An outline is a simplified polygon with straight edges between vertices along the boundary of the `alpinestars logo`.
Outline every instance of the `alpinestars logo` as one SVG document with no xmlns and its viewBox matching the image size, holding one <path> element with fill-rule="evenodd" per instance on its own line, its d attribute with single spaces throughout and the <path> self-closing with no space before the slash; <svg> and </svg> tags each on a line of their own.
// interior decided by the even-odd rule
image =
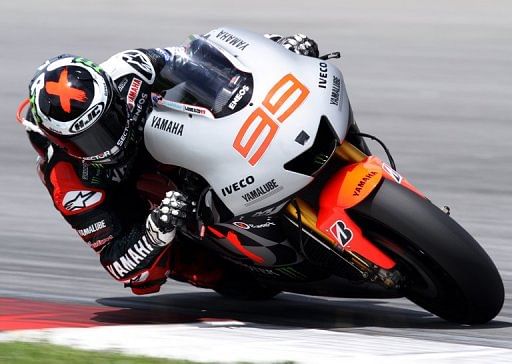
<svg viewBox="0 0 512 364">
<path fill-rule="evenodd" d="M 101 201 L 102 196 L 102 192 L 90 191 L 70 191 L 65 195 L 62 203 L 65 209 L 69 211 L 74 211 L 86 208 L 92 206 L 97 203 Z"/>
<path fill-rule="evenodd" d="M 343 221 L 339 220 L 337 220 L 330 228 L 331 233 L 342 246 L 343 247 L 344 247 L 352 240 L 353 236 L 353 232 L 348 228 L 347 227 Z"/>
<path fill-rule="evenodd" d="M 149 59 L 145 54 L 140 51 L 136 50 L 131 50 L 123 53 L 122 55 L 122 59 L 133 67 L 142 78 L 148 82 L 152 83 L 154 75 L 153 67 Z"/>
</svg>

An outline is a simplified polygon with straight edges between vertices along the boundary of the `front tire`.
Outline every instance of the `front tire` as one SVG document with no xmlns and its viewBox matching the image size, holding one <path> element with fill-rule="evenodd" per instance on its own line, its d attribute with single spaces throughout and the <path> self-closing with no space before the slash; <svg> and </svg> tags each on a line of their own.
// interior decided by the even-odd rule
<svg viewBox="0 0 512 364">
<path fill-rule="evenodd" d="M 397 261 L 397 268 L 405 277 L 405 283 L 402 289 L 406 297 L 420 306 L 446 320 L 464 324 L 481 324 L 492 320 L 501 310 L 504 299 L 504 287 L 500 276 L 494 264 L 486 253 L 474 239 L 459 225 L 451 218 L 427 200 L 396 183 L 384 180 L 372 195 L 363 202 L 350 210 L 351 216 L 360 224 L 368 237 Z"/>
</svg>

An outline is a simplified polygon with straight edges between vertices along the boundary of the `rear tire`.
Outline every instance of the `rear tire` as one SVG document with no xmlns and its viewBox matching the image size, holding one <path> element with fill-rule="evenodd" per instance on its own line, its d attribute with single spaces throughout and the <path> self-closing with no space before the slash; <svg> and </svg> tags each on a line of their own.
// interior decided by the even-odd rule
<svg viewBox="0 0 512 364">
<path fill-rule="evenodd" d="M 394 258 L 397 263 L 397 268 L 405 278 L 403 290 L 405 296 L 420 306 L 446 320 L 464 324 L 481 324 L 492 320 L 501 310 L 504 299 L 504 287 L 500 276 L 494 264 L 486 253 L 474 239 L 459 225 L 451 218 L 427 200 L 396 183 L 384 179 L 379 188 L 363 202 L 350 210 L 351 216 L 360 224 L 368 238 Z"/>
<path fill-rule="evenodd" d="M 224 297 L 231 299 L 235 299 L 253 301 L 267 300 L 271 299 L 281 292 L 281 290 L 273 288 L 259 286 L 253 287 L 233 287 L 226 286 L 222 287 L 218 287 L 213 290 Z"/>
<path fill-rule="evenodd" d="M 272 298 L 281 292 L 280 289 L 265 285 L 258 280 L 251 274 L 231 264 L 226 267 L 226 272 L 225 276 L 213 289 L 219 294 L 227 298 L 234 299 L 255 301 L 258 300 L 267 300 Z"/>
</svg>

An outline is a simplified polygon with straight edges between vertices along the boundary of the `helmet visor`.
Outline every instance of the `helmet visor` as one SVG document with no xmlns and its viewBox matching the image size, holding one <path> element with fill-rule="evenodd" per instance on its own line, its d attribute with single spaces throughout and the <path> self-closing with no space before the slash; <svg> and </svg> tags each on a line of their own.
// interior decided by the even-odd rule
<svg viewBox="0 0 512 364">
<path fill-rule="evenodd" d="M 67 136 L 59 135 L 49 135 L 49 140 L 66 150 L 69 154 L 80 159 L 101 163 L 109 163 L 124 149 L 128 139 L 129 129 L 129 123 L 127 115 L 126 106 L 122 99 L 115 97 L 110 106 L 96 122 L 81 133 L 74 135 Z"/>
</svg>

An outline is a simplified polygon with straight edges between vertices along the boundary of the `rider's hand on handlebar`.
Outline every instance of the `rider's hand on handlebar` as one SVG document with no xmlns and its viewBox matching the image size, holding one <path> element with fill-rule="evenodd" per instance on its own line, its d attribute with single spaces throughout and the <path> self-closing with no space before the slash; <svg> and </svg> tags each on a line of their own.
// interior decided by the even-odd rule
<svg viewBox="0 0 512 364">
<path fill-rule="evenodd" d="M 313 40 L 302 34 L 295 34 L 295 35 L 284 37 L 276 42 L 295 53 L 307 56 L 318 58 L 319 52 L 317 43 Z"/>
<path fill-rule="evenodd" d="M 195 212 L 195 202 L 190 202 L 187 196 L 177 191 L 169 191 L 159 206 L 152 211 L 151 218 L 156 227 L 163 233 L 167 233 L 173 231 L 175 228 L 180 227 L 184 224 L 190 212 Z"/>
</svg>

